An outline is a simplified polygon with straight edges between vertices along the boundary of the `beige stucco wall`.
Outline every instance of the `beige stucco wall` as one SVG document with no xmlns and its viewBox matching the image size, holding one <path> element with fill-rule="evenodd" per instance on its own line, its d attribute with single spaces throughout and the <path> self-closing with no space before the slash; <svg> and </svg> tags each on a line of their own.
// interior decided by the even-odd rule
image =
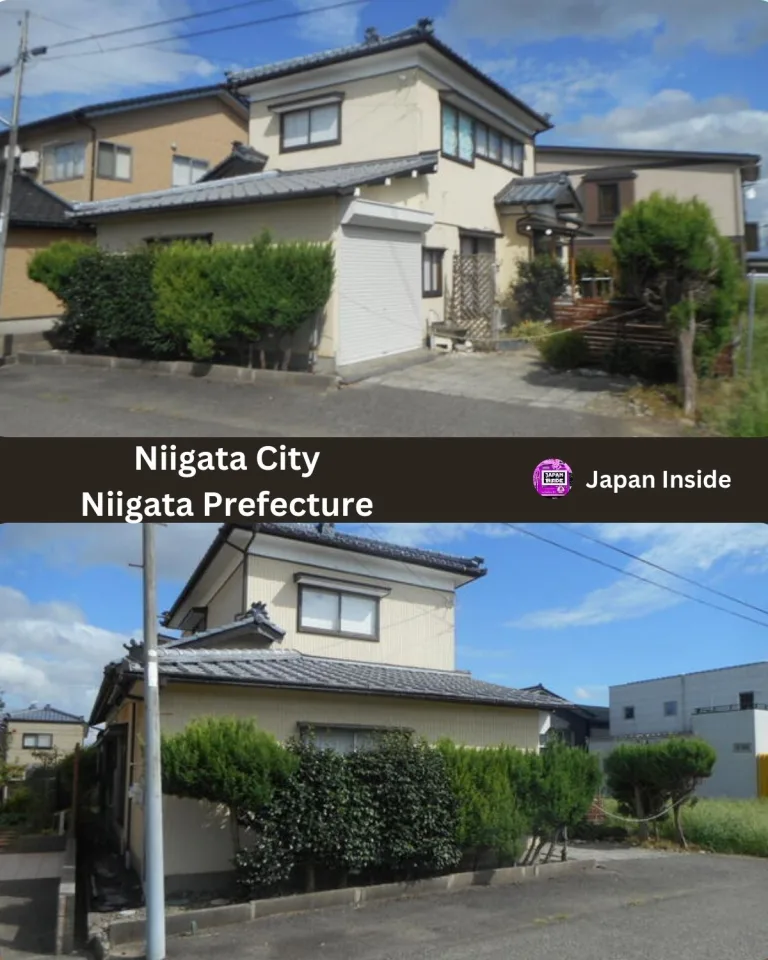
<svg viewBox="0 0 768 960">
<path fill-rule="evenodd" d="M 53 738 L 53 749 L 62 754 L 69 754 L 73 752 L 78 744 L 82 744 L 84 737 L 84 729 L 82 725 L 74 724 L 48 723 L 35 723 L 27 721 L 10 721 L 8 725 L 7 746 L 7 763 L 27 767 L 39 763 L 33 755 L 35 750 L 23 748 L 23 735 L 28 734 L 50 734 Z"/>
<path fill-rule="evenodd" d="M 470 746 L 488 746 L 505 743 L 529 750 L 538 750 L 538 712 L 534 711 L 372 696 L 338 695 L 195 685 L 170 685 L 160 693 L 163 733 L 181 731 L 191 720 L 205 715 L 254 717 L 261 727 L 283 740 L 298 733 L 297 723 L 375 725 L 412 728 L 416 734 L 434 742 L 445 737 Z M 165 797 L 165 871 L 170 876 L 224 872 L 231 869 L 231 843 L 225 816 L 208 805 Z"/>
<path fill-rule="evenodd" d="M 59 241 L 93 242 L 93 237 L 89 234 L 66 230 L 47 230 L 10 227 L 5 263 L 5 272 L 0 309 L 0 319 L 12 319 L 57 316 L 62 313 L 63 307 L 59 300 L 43 285 L 28 278 L 27 269 L 30 259 L 39 251 Z"/>
<path fill-rule="evenodd" d="M 149 237 L 175 236 L 189 234 L 212 233 L 214 241 L 245 245 L 267 229 L 276 241 L 302 241 L 323 243 L 332 241 L 338 222 L 338 202 L 336 198 L 318 198 L 301 201 L 246 204 L 224 207 L 163 213 L 163 214 L 108 218 L 98 223 L 98 243 L 102 249 L 118 252 L 143 245 Z M 318 351 L 320 357 L 333 357 L 334 351 L 335 311 L 336 293 L 334 289 L 326 311 Z"/>
<path fill-rule="evenodd" d="M 85 176 L 78 179 L 45 183 L 48 187 L 66 199 L 74 201 L 98 200 L 172 187 L 172 159 L 175 154 L 208 161 L 212 167 L 230 154 L 233 140 L 246 141 L 248 134 L 248 119 L 214 95 L 206 98 L 129 111 L 93 119 L 90 123 L 94 130 L 84 124 L 70 123 L 22 133 L 21 145 L 24 151 L 42 151 L 46 145 L 79 141 L 86 143 Z M 93 144 L 99 141 L 107 141 L 133 149 L 132 177 L 130 181 L 109 180 L 95 176 Z M 44 183 L 42 165 L 38 175 L 39 182 Z"/>
<path fill-rule="evenodd" d="M 650 168 L 641 168 L 641 164 L 648 163 L 647 158 L 629 156 L 621 159 L 606 157 L 585 158 L 563 152 L 552 157 L 543 157 L 539 154 L 536 160 L 537 173 L 543 173 L 576 168 L 584 170 L 613 165 L 630 166 L 636 165 L 635 200 L 645 199 L 655 191 L 684 200 L 696 197 L 708 204 L 715 218 L 719 230 L 726 237 L 741 237 L 745 233 L 740 171 L 733 165 L 719 164 Z M 591 231 L 608 238 L 611 232 L 609 228 L 593 230 L 590 226 Z M 583 178 L 575 174 L 571 179 L 575 189 L 579 188 Z"/>
<path fill-rule="evenodd" d="M 207 628 L 210 629 L 214 627 L 232 623 L 237 615 L 245 611 L 247 604 L 244 605 L 244 581 L 242 564 L 241 563 L 220 588 L 207 604 L 208 615 L 207 620 Z"/>
</svg>

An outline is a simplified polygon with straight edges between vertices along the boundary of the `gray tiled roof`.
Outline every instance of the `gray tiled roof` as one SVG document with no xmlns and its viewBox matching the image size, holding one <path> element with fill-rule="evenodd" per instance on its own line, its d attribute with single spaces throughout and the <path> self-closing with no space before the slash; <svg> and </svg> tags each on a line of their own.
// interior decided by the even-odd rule
<svg viewBox="0 0 768 960">
<path fill-rule="evenodd" d="M 253 633 L 254 629 L 268 641 L 273 642 L 282 640 L 286 631 L 277 625 L 269 618 L 265 603 L 254 603 L 246 614 L 235 621 L 187 636 L 176 639 L 168 639 L 162 645 L 162 650 L 167 650 L 186 647 L 203 646 L 209 641 L 231 632 Z"/>
<path fill-rule="evenodd" d="M 533 177 L 514 179 L 501 191 L 497 195 L 495 199 L 497 204 L 522 204 L 555 203 L 566 198 L 570 199 L 569 195 L 573 191 L 567 175 L 557 172 L 538 175 Z"/>
<path fill-rule="evenodd" d="M 87 219 L 105 216 L 150 211 L 280 200 L 314 196 L 352 193 L 357 186 L 382 182 L 385 178 L 409 174 L 414 170 L 423 173 L 431 171 L 439 161 L 437 151 L 410 156 L 291 171 L 269 171 L 219 180 L 198 182 L 191 185 L 94 202 L 84 202 L 73 204 L 75 215 Z"/>
<path fill-rule="evenodd" d="M 412 668 L 310 656 L 294 651 L 254 651 L 186 650 L 161 648 L 159 655 L 160 674 L 167 679 L 261 685 L 269 687 L 341 692 L 372 693 L 416 698 L 458 701 L 543 709 L 562 707 L 567 701 L 536 692 L 515 689 L 474 679 L 469 673 Z M 142 664 L 129 658 L 123 662 L 123 669 L 130 674 L 140 675 L 143 669 Z"/>
<path fill-rule="evenodd" d="M 420 44 L 428 45 L 491 88 L 530 116 L 542 130 L 552 129 L 548 116 L 543 116 L 513 95 L 509 90 L 461 56 L 435 36 L 431 19 L 422 19 L 416 26 L 385 36 L 376 36 L 355 44 L 233 72 L 227 74 L 230 83 L 236 87 L 298 73 L 310 69 L 358 59 L 384 52 L 396 50 Z"/>
<path fill-rule="evenodd" d="M 10 712 L 5 715 L 7 720 L 14 722 L 62 723 L 84 723 L 84 718 L 80 716 L 76 716 L 57 709 L 48 704 L 42 707 L 32 706 L 28 709 Z"/>
<path fill-rule="evenodd" d="M 68 216 L 72 208 L 66 201 L 39 184 L 25 174 L 16 172 L 11 197 L 11 208 L 10 223 L 19 226 L 33 226 L 58 229 L 76 229 L 80 226 Z M 6 164 L 0 162 L 0 198 L 1 198 Z"/>
</svg>

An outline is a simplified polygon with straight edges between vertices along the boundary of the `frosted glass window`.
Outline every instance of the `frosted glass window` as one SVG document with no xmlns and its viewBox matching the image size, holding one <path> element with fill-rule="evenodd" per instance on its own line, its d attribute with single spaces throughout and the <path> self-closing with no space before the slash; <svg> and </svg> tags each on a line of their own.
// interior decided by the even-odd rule
<svg viewBox="0 0 768 960">
<path fill-rule="evenodd" d="M 341 632 L 350 633 L 366 636 L 374 636 L 376 632 L 376 622 L 377 600 L 367 597 L 348 594 L 342 594 L 341 599 Z"/>
<path fill-rule="evenodd" d="M 337 140 L 339 136 L 339 108 L 337 103 L 315 108 L 310 111 L 310 143 L 320 143 Z"/>
<path fill-rule="evenodd" d="M 378 634 L 378 598 L 366 595 L 338 590 L 314 588 L 304 584 L 300 588 L 298 626 L 300 630 L 306 632 L 317 632 L 375 640 Z"/>
<path fill-rule="evenodd" d="M 339 628 L 339 598 L 337 594 L 305 588 L 302 592 L 301 599 L 301 627 L 312 630 L 335 631 Z"/>
</svg>

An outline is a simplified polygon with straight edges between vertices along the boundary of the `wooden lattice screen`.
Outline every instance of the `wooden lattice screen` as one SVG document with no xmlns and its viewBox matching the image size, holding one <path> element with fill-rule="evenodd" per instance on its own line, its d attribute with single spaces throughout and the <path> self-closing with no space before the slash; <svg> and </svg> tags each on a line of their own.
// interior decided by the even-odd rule
<svg viewBox="0 0 768 960">
<path fill-rule="evenodd" d="M 475 254 L 471 255 L 455 255 L 453 261 L 453 274 L 450 319 L 453 326 L 467 330 L 469 338 L 489 339 L 492 335 L 492 323 L 495 304 L 496 288 L 496 274 L 495 257 L 491 254 Z"/>
</svg>

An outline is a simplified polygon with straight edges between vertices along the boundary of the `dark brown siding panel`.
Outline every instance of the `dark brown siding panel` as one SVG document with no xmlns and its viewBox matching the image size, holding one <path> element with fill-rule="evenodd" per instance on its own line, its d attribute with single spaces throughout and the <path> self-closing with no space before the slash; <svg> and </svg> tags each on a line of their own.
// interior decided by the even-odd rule
<svg viewBox="0 0 768 960">
<path fill-rule="evenodd" d="M 581 200 L 584 207 L 584 218 L 586 224 L 595 224 L 599 222 L 598 209 L 598 185 L 594 182 L 584 182 L 580 187 L 578 191 Z"/>
<path fill-rule="evenodd" d="M 620 213 L 632 206 L 635 201 L 635 179 L 624 179 L 619 182 Z"/>
</svg>

